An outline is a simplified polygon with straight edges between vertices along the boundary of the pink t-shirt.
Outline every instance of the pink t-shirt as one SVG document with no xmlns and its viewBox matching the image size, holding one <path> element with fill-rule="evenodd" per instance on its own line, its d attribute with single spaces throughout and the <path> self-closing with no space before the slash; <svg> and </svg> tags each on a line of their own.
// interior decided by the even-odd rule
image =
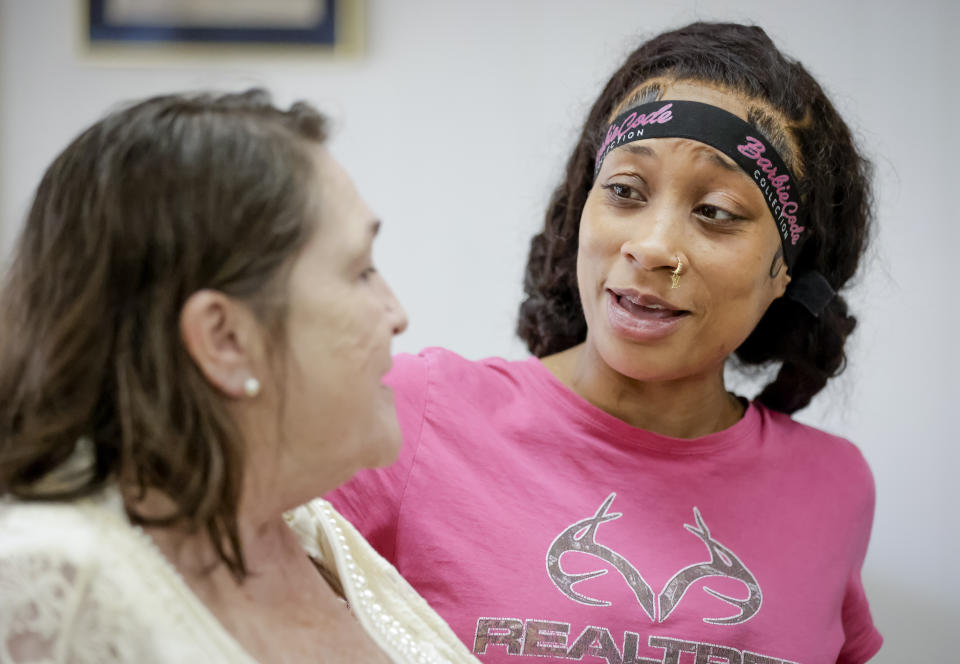
<svg viewBox="0 0 960 664">
<path fill-rule="evenodd" d="M 362 472 L 328 498 L 430 603 L 483 662 L 510 664 L 579 661 L 615 664 L 822 664 L 866 662 L 883 642 L 873 624 L 860 575 L 873 517 L 874 491 L 871 473 L 856 446 L 753 403 L 739 422 L 727 430 L 693 440 L 674 439 L 634 428 L 593 406 L 561 384 L 538 360 L 471 362 L 443 349 L 429 349 L 417 356 L 398 356 L 390 378 L 405 439 L 399 460 L 389 468 Z"/>
</svg>

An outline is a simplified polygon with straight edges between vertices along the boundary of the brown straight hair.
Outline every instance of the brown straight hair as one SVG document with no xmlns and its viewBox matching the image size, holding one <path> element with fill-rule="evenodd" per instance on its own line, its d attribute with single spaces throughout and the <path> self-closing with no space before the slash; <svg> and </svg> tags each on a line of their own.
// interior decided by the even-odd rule
<svg viewBox="0 0 960 664">
<path fill-rule="evenodd" d="M 325 140 L 324 118 L 304 102 L 281 112 L 262 89 L 235 94 L 186 94 L 155 97 L 110 114 L 79 135 L 48 168 L 36 192 L 0 295 L 4 321 L 0 333 L 0 492 L 29 500 L 68 500 L 93 494 L 108 484 L 131 476 L 138 491 L 159 490 L 173 501 L 173 511 L 159 518 L 130 514 L 135 522 L 207 532 L 219 557 L 239 580 L 247 574 L 238 534 L 237 513 L 244 467 L 244 444 L 219 392 L 206 381 L 181 342 L 178 317 L 187 298 L 200 289 L 215 289 L 249 304 L 279 349 L 283 347 L 287 269 L 314 229 L 313 185 L 316 167 L 311 148 Z M 92 449 L 93 466 L 53 484 L 46 480 L 74 454 L 79 440 Z"/>
</svg>

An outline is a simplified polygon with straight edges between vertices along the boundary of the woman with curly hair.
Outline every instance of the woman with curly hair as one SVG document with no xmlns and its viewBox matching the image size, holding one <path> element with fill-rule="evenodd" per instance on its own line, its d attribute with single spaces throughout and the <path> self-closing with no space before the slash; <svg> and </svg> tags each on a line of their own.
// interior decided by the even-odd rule
<svg viewBox="0 0 960 664">
<path fill-rule="evenodd" d="M 855 273 L 867 239 L 871 213 L 868 165 L 824 91 L 800 64 L 782 55 L 760 27 L 698 23 L 657 36 L 638 47 L 609 81 L 591 109 L 530 250 L 518 330 L 534 357 L 517 363 L 493 358 L 474 363 L 437 348 L 397 359 L 392 376 L 405 441 L 399 461 L 389 468 L 362 472 L 330 499 L 442 614 L 484 662 L 584 659 L 621 663 L 866 662 L 883 643 L 871 617 L 860 576 L 875 507 L 872 476 L 859 450 L 848 441 L 791 420 L 844 366 L 844 343 L 856 324 L 839 292 Z M 734 358 L 742 365 L 776 368 L 776 376 L 752 401 L 728 392 L 723 369 Z"/>
</svg>

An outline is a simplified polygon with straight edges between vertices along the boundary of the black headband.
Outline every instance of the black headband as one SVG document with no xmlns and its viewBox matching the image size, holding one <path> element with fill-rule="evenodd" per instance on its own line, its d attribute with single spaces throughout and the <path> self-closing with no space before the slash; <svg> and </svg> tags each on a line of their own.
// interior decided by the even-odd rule
<svg viewBox="0 0 960 664">
<path fill-rule="evenodd" d="M 643 139 L 672 137 L 694 140 L 711 146 L 728 156 L 748 174 L 762 193 L 778 230 L 788 271 L 793 267 L 808 231 L 802 224 L 802 212 L 796 178 L 776 150 L 756 128 L 735 115 L 715 106 L 698 102 L 662 100 L 632 107 L 618 116 L 609 126 L 596 156 L 594 178 L 598 174 L 606 155 L 617 147 Z M 814 315 L 818 315 L 835 294 L 823 276 L 817 273 L 794 275 L 788 295 L 800 302 Z"/>
</svg>

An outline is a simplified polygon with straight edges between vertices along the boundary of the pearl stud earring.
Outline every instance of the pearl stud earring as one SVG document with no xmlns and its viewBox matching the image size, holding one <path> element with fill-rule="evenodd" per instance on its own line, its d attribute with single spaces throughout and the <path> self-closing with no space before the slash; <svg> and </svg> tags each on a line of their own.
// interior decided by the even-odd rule
<svg viewBox="0 0 960 664">
<path fill-rule="evenodd" d="M 243 388 L 245 395 L 251 398 L 256 397 L 260 391 L 260 382 L 255 378 L 251 376 L 244 381 Z"/>
</svg>

